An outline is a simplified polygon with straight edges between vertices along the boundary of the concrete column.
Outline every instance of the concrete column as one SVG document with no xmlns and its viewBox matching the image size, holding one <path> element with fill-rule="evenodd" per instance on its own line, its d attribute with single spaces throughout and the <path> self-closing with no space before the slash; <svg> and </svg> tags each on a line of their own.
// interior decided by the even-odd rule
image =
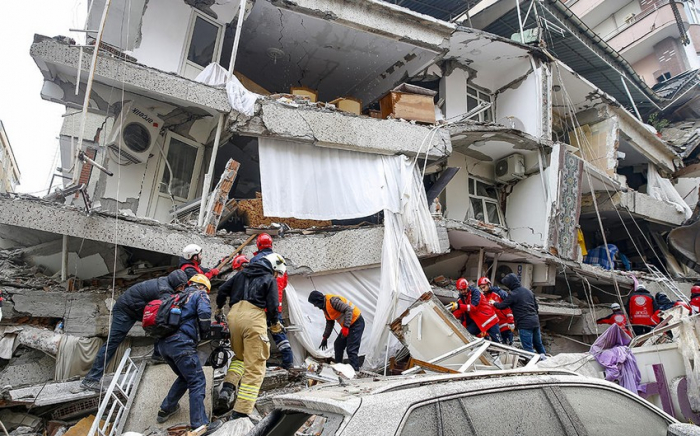
<svg viewBox="0 0 700 436">
<path fill-rule="evenodd" d="M 69 235 L 62 235 L 62 242 L 61 265 L 61 281 L 67 281 L 68 259 L 68 249 Z"/>
</svg>

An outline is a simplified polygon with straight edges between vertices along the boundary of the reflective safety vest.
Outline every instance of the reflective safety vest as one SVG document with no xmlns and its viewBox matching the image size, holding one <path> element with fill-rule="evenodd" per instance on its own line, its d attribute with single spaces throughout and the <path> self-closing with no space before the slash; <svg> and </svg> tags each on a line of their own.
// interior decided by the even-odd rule
<svg viewBox="0 0 700 436">
<path fill-rule="evenodd" d="M 462 324 L 466 326 L 466 316 L 470 317 L 475 323 L 481 332 L 485 332 L 495 325 L 497 325 L 499 320 L 494 307 L 489 304 L 488 299 L 483 295 L 476 307 L 471 304 L 472 293 L 471 289 L 465 297 L 460 297 L 458 304 L 459 306 L 457 310 L 453 312 L 454 316 L 462 320 Z"/>
<path fill-rule="evenodd" d="M 205 274 L 204 272 L 198 264 L 192 263 L 185 263 L 179 268 L 183 271 L 184 271 L 188 268 L 192 268 L 196 270 L 197 272 L 197 274 Z"/>
<path fill-rule="evenodd" d="M 504 331 L 509 330 L 508 324 L 514 324 L 514 318 L 511 308 L 506 308 L 501 310 L 494 307 L 495 312 L 498 318 L 498 322 L 500 331 Z M 503 301 L 501 297 L 496 292 L 482 293 L 485 298 L 486 297 L 489 302 L 492 301 L 499 303 Z"/>
<path fill-rule="evenodd" d="M 343 326 L 343 319 L 344 313 L 336 310 L 332 306 L 330 302 L 331 298 L 335 297 L 339 298 L 342 302 L 352 307 L 353 311 L 351 322 L 351 326 L 361 314 L 361 311 L 352 303 L 344 297 L 338 295 L 326 294 L 325 297 L 326 301 L 324 314 L 327 320 L 334 320 Z"/>
<path fill-rule="evenodd" d="M 629 302 L 629 309 L 628 313 L 630 317 L 631 324 L 635 325 L 652 326 L 656 325 L 653 319 L 654 312 L 653 299 L 650 295 L 631 295 Z"/>
</svg>

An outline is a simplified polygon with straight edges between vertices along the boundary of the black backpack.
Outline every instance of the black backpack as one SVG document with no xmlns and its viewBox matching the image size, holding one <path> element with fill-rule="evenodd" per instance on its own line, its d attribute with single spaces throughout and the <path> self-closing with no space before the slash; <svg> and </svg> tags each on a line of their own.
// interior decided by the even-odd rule
<svg viewBox="0 0 700 436">
<path fill-rule="evenodd" d="M 146 334 L 151 337 L 158 338 L 163 338 L 174 334 L 178 329 L 182 322 L 182 308 L 187 302 L 192 293 L 190 292 L 180 292 L 161 299 L 151 301 L 145 307 L 142 322 L 142 326 Z"/>
</svg>

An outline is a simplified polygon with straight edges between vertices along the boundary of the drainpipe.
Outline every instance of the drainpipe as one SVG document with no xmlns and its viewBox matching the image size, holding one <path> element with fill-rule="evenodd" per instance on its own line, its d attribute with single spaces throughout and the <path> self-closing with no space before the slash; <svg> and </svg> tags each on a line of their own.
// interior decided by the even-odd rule
<svg viewBox="0 0 700 436">
<path fill-rule="evenodd" d="M 221 113 L 219 116 L 218 124 L 208 170 L 204 180 L 202 192 L 198 222 L 199 227 L 203 226 L 205 210 L 208 194 L 211 188 L 211 180 L 213 175 L 215 163 L 218 152 L 220 139 L 223 128 L 225 114 Z M 237 24 L 231 56 L 230 60 L 229 73 L 233 74 L 240 38 L 243 22 L 243 18 L 247 1 L 245 0 L 240 0 Z"/>
<path fill-rule="evenodd" d="M 86 87 L 85 96 L 83 104 L 80 128 L 80 132 L 76 148 L 72 148 L 73 170 L 72 184 L 76 184 L 79 180 L 80 172 L 82 166 L 78 157 L 78 153 L 81 149 L 82 145 L 87 115 L 91 94 L 97 60 L 105 26 L 107 15 L 112 0 L 106 0 L 105 5 L 101 19 L 100 24 L 93 51 L 92 61 Z"/>
</svg>

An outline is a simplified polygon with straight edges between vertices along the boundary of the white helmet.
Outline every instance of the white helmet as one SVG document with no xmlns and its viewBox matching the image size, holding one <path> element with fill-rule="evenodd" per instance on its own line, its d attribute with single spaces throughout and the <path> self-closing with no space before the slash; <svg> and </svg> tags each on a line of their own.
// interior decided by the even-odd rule
<svg viewBox="0 0 700 436">
<path fill-rule="evenodd" d="M 183 256 L 184 258 L 189 260 L 193 257 L 198 254 L 201 254 L 202 250 L 203 249 L 199 246 L 195 244 L 190 244 L 183 248 Z"/>
<path fill-rule="evenodd" d="M 280 255 L 276 253 L 272 253 L 264 257 L 266 259 L 271 263 L 272 269 L 280 275 L 284 275 L 286 271 L 286 264 L 284 259 Z"/>
<path fill-rule="evenodd" d="M 621 308 L 620 304 L 618 303 L 612 303 L 610 307 L 611 310 L 620 310 Z"/>
</svg>

